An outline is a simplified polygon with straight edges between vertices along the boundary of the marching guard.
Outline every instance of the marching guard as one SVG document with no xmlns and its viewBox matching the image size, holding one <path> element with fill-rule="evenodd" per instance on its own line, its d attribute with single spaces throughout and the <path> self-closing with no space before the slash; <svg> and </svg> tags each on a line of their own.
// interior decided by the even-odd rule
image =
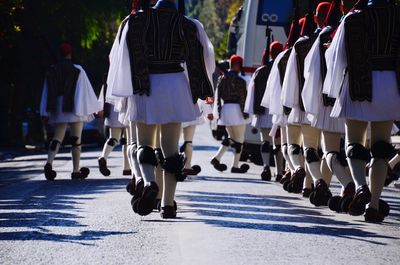
<svg viewBox="0 0 400 265">
<path fill-rule="evenodd" d="M 327 71 L 325 57 L 325 52 L 331 40 L 331 36 L 339 24 L 342 16 L 341 8 L 344 12 L 348 12 L 355 3 L 355 0 L 348 0 L 344 1 L 338 0 L 333 0 L 327 17 L 325 21 L 326 27 L 322 30 L 305 59 L 304 75 L 305 79 L 302 95 L 305 110 L 309 119 L 311 126 L 321 130 L 321 146 L 328 166 L 332 174 L 336 176 L 342 186 L 341 195 L 328 198 L 330 195 L 326 188 L 330 184 L 328 179 L 319 181 L 324 181 L 326 185 L 320 185 L 313 195 L 312 201 L 317 205 L 326 203 L 327 198 L 330 210 L 340 212 L 347 212 L 347 208 L 355 192 L 355 186 L 348 167 L 344 152 L 341 151 L 342 137 L 344 134 L 344 120 L 330 117 L 330 114 L 335 100 L 322 93 L 323 84 Z"/>
<path fill-rule="evenodd" d="M 345 119 L 346 133 L 346 155 L 356 188 L 356 192 L 349 206 L 349 215 L 364 215 L 367 222 L 382 222 L 389 211 L 389 207 L 380 197 L 387 173 L 387 162 L 395 154 L 390 139 L 393 121 L 400 118 L 398 107 L 400 100 L 400 70 L 399 66 L 400 56 L 400 41 L 400 7 L 395 5 L 393 1 L 379 0 L 360 1 L 356 5 L 353 11 L 348 14 L 340 25 L 330 47 L 326 53 L 326 61 L 330 64 L 323 91 L 336 99 L 331 115 L 332 117 Z M 371 125 L 371 151 L 366 150 L 366 133 L 369 121 Z M 369 177 L 371 186 L 367 185 L 365 174 L 366 163 L 370 163 Z"/>
<path fill-rule="evenodd" d="M 129 121 L 136 124 L 137 130 L 137 149 L 136 154 L 144 184 L 143 190 L 138 192 L 137 188 L 131 202 L 133 210 L 141 216 L 150 214 L 154 207 L 159 189 L 156 183 L 154 170 L 158 163 L 154 148 L 157 129 L 160 125 L 161 137 L 161 147 L 164 157 L 161 163 L 164 170 L 164 179 L 161 206 L 161 218 L 176 218 L 174 200 L 177 181 L 183 181 L 185 177 L 184 172 L 184 157 L 179 154 L 178 143 L 181 130 L 181 123 L 195 120 L 201 115 L 196 100 L 214 96 L 211 80 L 211 76 L 215 68 L 215 62 L 213 48 L 202 26 L 198 21 L 184 16 L 184 1 L 179 1 L 180 13 L 176 8 L 174 0 L 159 0 L 154 7 L 149 8 L 148 3 L 144 3 L 143 10 L 131 15 L 121 35 L 121 43 L 115 56 L 114 64 L 112 57 L 108 85 L 113 97 L 128 98 L 128 105 Z"/>
<path fill-rule="evenodd" d="M 71 175 L 71 179 L 84 179 L 88 177 L 89 173 L 89 169 L 85 167 L 80 168 L 81 142 L 81 138 L 84 122 L 88 122 L 94 119 L 94 114 L 102 110 L 102 107 L 82 66 L 72 63 L 72 46 L 67 43 L 62 43 L 59 48 L 60 54 L 62 58 L 58 63 L 50 67 L 46 75 L 41 99 L 40 110 L 41 116 L 48 120 L 50 124 L 54 125 L 54 136 L 50 143 L 47 162 L 44 168 L 45 176 L 47 180 L 54 180 L 57 175 L 52 166 L 56 155 L 57 154 L 65 136 L 67 125 L 71 130 L 71 141 L 72 147 L 71 151 L 72 155 L 73 169 Z"/>
<path fill-rule="evenodd" d="M 204 124 L 206 120 L 213 121 L 213 111 L 211 105 L 211 98 L 206 100 L 198 100 L 198 104 L 201 114 L 196 120 L 189 122 L 182 123 L 182 128 L 184 144 L 180 148 L 180 152 L 185 155 L 185 160 L 184 175 L 198 175 L 201 171 L 201 167 L 198 165 L 192 165 L 193 145 L 193 141 L 195 133 L 196 127 L 199 125 Z"/>
<path fill-rule="evenodd" d="M 128 148 L 127 141 L 129 137 L 129 127 L 119 121 L 119 113 L 114 110 L 114 105 L 105 102 L 105 97 L 107 90 L 107 84 L 105 78 L 100 96 L 103 103 L 103 109 L 104 125 L 109 128 L 109 137 L 104 145 L 103 150 L 101 155 L 98 159 L 98 164 L 100 173 L 104 176 L 110 176 L 111 172 L 107 166 L 107 161 L 108 157 L 113 150 L 119 142 L 122 146 L 123 162 L 123 170 L 122 175 L 126 176 L 131 175 L 131 169 L 128 154 Z"/>
<path fill-rule="evenodd" d="M 247 92 L 247 84 L 245 79 L 240 76 L 243 76 L 242 71 L 243 58 L 233 54 L 230 59 L 230 69 L 219 78 L 215 94 L 214 116 L 218 121 L 218 125 L 222 125 L 225 126 L 229 136 L 223 140 L 219 149 L 214 157 L 212 158 L 211 163 L 215 169 L 221 172 L 227 170 L 227 165 L 221 163 L 221 159 L 229 147 L 232 147 L 234 151 L 234 157 L 231 169 L 231 173 L 245 173 L 249 170 L 249 165 L 244 163 L 239 168 L 239 162 L 245 135 L 246 125 L 250 123 L 249 114 L 245 112 L 244 106 L 245 107 Z"/>
<path fill-rule="evenodd" d="M 315 189 L 310 195 L 310 201 L 317 206 L 322 205 L 327 205 L 328 200 L 331 196 L 328 186 L 330 180 L 331 174 L 325 171 L 321 173 L 321 160 L 318 153 L 318 149 L 320 144 L 320 130 L 311 126 L 306 114 L 301 94 L 304 87 L 304 62 L 305 58 L 323 26 L 323 24 L 331 3 L 325 2 L 320 3 L 317 8 L 315 18 L 313 15 L 313 1 L 309 2 L 309 10 L 302 29 L 301 36 L 295 43 L 288 60 L 284 81 L 282 87 L 282 95 L 281 99 L 284 106 L 291 109 L 288 119 L 287 134 L 288 135 L 290 159 L 296 168 L 291 180 L 285 187 L 290 192 L 299 193 L 302 191 L 303 181 L 306 175 L 305 169 L 302 165 L 301 154 L 301 144 L 303 142 L 304 156 L 306 167 L 310 172 Z M 313 29 L 316 21 L 317 29 Z"/>
<path fill-rule="evenodd" d="M 248 92 L 246 101 L 245 112 L 252 115 L 252 126 L 257 129 L 259 129 L 262 143 L 260 149 L 264 167 L 261 176 L 262 180 L 270 181 L 272 176 L 269 164 L 271 152 L 274 156 L 275 162 L 275 175 L 276 181 L 280 181 L 282 177 L 282 167 L 283 161 L 282 154 L 280 150 L 280 142 L 277 144 L 275 136 L 271 137 L 269 134 L 273 126 L 272 121 L 272 116 L 265 107 L 261 106 L 261 102 L 266 90 L 267 81 L 271 71 L 271 69 L 278 54 L 282 52 L 283 46 L 280 42 L 276 41 L 270 44 L 270 48 L 268 49 L 263 57 L 263 63 L 264 65 L 258 68 L 253 75 L 248 88 Z M 273 142 L 273 149 L 271 146 L 271 142 Z"/>
</svg>

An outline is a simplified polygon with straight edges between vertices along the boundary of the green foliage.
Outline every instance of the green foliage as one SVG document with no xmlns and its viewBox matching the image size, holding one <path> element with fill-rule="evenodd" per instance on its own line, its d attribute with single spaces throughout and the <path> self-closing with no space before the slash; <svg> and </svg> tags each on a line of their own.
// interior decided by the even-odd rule
<svg viewBox="0 0 400 265">
<path fill-rule="evenodd" d="M 125 8 L 125 1 L 115 0 L 43 0 L 39 1 L 17 0 L 0 0 L 0 88 L 2 92 L 0 99 L 0 120 L 6 127 L 3 134 L 0 133 L 0 144 L 5 143 L 12 145 L 22 142 L 19 127 L 28 108 L 34 111 L 38 109 L 45 74 L 48 67 L 58 59 L 57 48 L 62 41 L 69 41 L 73 46 L 73 61 L 83 65 L 95 89 L 99 92 L 103 74 L 108 68 L 108 55 L 120 21 L 128 12 Z"/>
<path fill-rule="evenodd" d="M 202 22 L 207 33 L 210 39 L 214 46 L 218 46 L 221 41 L 223 36 L 216 11 L 216 7 L 215 2 L 214 0 L 204 0 L 201 6 L 199 13 L 198 19 Z"/>
<path fill-rule="evenodd" d="M 217 60 L 221 60 L 226 58 L 227 56 L 227 44 L 229 32 L 230 31 L 226 30 L 223 37 L 221 42 L 219 44 L 215 49 L 215 55 Z"/>
</svg>

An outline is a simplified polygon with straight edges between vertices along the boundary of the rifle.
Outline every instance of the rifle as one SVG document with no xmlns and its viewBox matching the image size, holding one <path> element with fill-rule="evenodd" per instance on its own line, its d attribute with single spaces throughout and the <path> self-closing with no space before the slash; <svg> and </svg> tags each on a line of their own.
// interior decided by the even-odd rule
<svg viewBox="0 0 400 265">
<path fill-rule="evenodd" d="M 331 26 L 332 28 L 336 28 L 339 23 L 341 16 L 342 16 L 340 8 L 341 2 L 341 0 L 332 0 L 331 3 L 331 5 L 327 16 L 324 22 L 325 26 Z"/>
<path fill-rule="evenodd" d="M 266 27 L 266 31 L 265 32 L 267 40 L 266 42 L 266 46 L 264 59 L 263 64 L 266 65 L 269 63 L 270 59 L 270 49 L 272 33 L 272 29 L 270 29 L 269 20 L 267 17 Z"/>
<path fill-rule="evenodd" d="M 315 0 L 308 0 L 308 12 L 306 16 L 306 18 L 302 31 L 300 35 L 303 36 L 308 36 L 313 33 L 314 29 L 314 24 L 315 26 L 314 19 L 314 14 L 315 4 Z"/>
<path fill-rule="evenodd" d="M 148 10 L 150 5 L 149 0 L 139 0 L 139 3 L 141 10 Z"/>
<path fill-rule="evenodd" d="M 182 13 L 180 14 L 185 15 L 185 0 L 178 0 L 178 9 L 179 13 Z"/>
<path fill-rule="evenodd" d="M 300 33 L 299 22 L 299 1 L 297 0 L 293 0 L 293 3 L 294 17 L 291 24 L 291 28 L 287 42 L 285 46 L 285 49 L 292 47 L 299 37 Z"/>
</svg>

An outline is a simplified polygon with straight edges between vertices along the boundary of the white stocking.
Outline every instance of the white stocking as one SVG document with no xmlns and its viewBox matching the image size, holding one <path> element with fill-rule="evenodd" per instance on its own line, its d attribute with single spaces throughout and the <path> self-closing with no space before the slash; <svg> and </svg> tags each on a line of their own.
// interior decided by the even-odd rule
<svg viewBox="0 0 400 265">
<path fill-rule="evenodd" d="M 304 148 L 305 153 L 308 149 L 313 149 L 317 152 L 320 141 L 320 135 L 321 133 L 319 129 L 311 126 L 309 125 L 303 125 L 301 126 L 302 132 L 302 136 Z M 323 177 L 321 173 L 321 162 L 319 159 L 318 161 L 308 162 L 306 161 L 308 168 L 315 185 L 318 180 L 323 179 Z M 327 184 L 329 185 L 329 181 Z"/>
<path fill-rule="evenodd" d="M 272 139 L 270 135 L 269 137 L 270 129 L 263 128 L 259 131 L 261 131 L 260 136 L 261 134 L 261 141 L 264 142 L 268 142 L 271 144 Z M 261 154 L 263 162 L 264 167 L 269 167 L 270 155 L 270 149 L 269 147 L 267 152 L 261 152 Z"/>
<path fill-rule="evenodd" d="M 184 152 L 186 159 L 185 165 L 185 169 L 191 169 L 192 165 L 191 165 L 193 149 L 192 141 L 193 141 L 196 128 L 196 125 L 191 125 L 184 128 L 183 129 L 183 138 L 185 143 L 186 143 Z"/>
<path fill-rule="evenodd" d="M 349 144 L 357 143 L 365 146 L 366 142 L 366 133 L 368 122 L 359 121 L 353 120 L 346 120 L 346 149 Z M 353 158 L 347 158 L 350 170 L 357 189 L 361 186 L 366 185 L 366 173 L 365 175 L 366 167 L 366 162 L 362 160 Z"/>
<path fill-rule="evenodd" d="M 162 161 L 158 161 L 160 162 L 155 169 L 156 182 L 159 188 L 159 193 L 158 191 L 157 199 L 162 199 L 162 196 L 164 187 L 163 170 L 160 163 L 162 163 Z M 159 125 L 157 126 L 156 139 L 156 143 L 155 148 L 161 148 L 161 126 Z"/>
<path fill-rule="evenodd" d="M 301 147 L 302 141 L 301 127 L 297 125 L 289 125 L 289 124 L 286 126 L 287 130 L 286 128 L 287 141 L 289 150 L 288 155 L 294 169 L 295 170 L 300 167 L 304 168 L 304 158 L 301 152 L 298 153 L 300 154 L 292 154 L 290 151 L 290 146 L 295 144 Z"/>
<path fill-rule="evenodd" d="M 137 127 L 135 122 L 130 122 L 129 131 L 129 141 L 128 156 L 132 171 L 132 176 L 134 176 L 137 183 L 140 179 L 142 179 L 142 175 L 138 161 L 136 155 L 134 155 L 134 145 L 137 144 Z"/>
<path fill-rule="evenodd" d="M 341 184 L 344 189 L 348 184 L 353 181 L 351 175 L 350 171 L 348 167 L 344 167 L 340 162 L 337 155 L 340 151 L 341 139 L 341 133 L 326 132 L 322 132 L 322 144 L 323 150 L 327 164 L 332 174 L 334 174 Z"/>
<path fill-rule="evenodd" d="M 181 123 L 172 123 L 166 124 L 161 126 L 161 147 L 163 151 L 165 158 L 171 157 L 177 155 L 179 150 L 178 151 L 179 138 L 181 130 Z M 168 172 L 164 171 L 164 189 L 162 199 L 162 206 L 174 206 L 174 201 L 177 183 L 175 174 Z"/>
<path fill-rule="evenodd" d="M 129 128 L 124 128 L 123 131 L 123 137 L 125 138 L 126 142 L 123 146 L 122 144 L 123 162 L 123 170 L 129 170 L 131 169 L 129 160 L 128 155 L 128 144 L 129 132 Z"/>
<path fill-rule="evenodd" d="M 138 143 L 138 147 L 143 146 L 147 146 L 153 148 L 155 147 L 155 139 L 156 135 L 157 127 L 156 125 L 150 125 L 142 123 L 137 123 L 137 131 Z M 139 163 L 140 170 L 145 184 L 145 186 L 150 186 L 151 182 L 155 182 L 155 174 L 154 170 L 155 168 L 153 165 L 149 164 L 145 164 Z M 137 159 L 139 159 L 138 156 Z"/>
<path fill-rule="evenodd" d="M 370 177 L 371 200 L 370 205 L 373 208 L 378 209 L 379 205 L 379 199 L 381 195 L 384 186 L 385 180 L 387 173 L 387 161 L 382 158 L 373 158 L 371 162 Z M 391 130 L 393 125 L 393 121 L 384 121 L 382 122 L 371 122 L 371 146 L 373 146 L 376 142 L 381 141 L 388 143 L 390 143 Z"/>
<path fill-rule="evenodd" d="M 76 123 L 72 123 L 70 124 L 71 132 L 71 137 L 75 137 L 76 140 L 74 144 L 73 142 L 71 153 L 72 153 L 73 171 L 75 173 L 80 171 L 80 166 L 81 146 L 81 138 L 83 127 L 83 122 L 78 122 Z"/>
<path fill-rule="evenodd" d="M 109 128 L 109 137 L 108 141 L 104 144 L 102 155 L 103 158 L 108 159 L 109 154 L 111 153 L 117 144 L 120 140 L 122 132 L 122 128 Z M 109 145 L 108 142 L 111 139 L 115 139 L 116 141 L 117 142 L 113 145 Z"/>
<path fill-rule="evenodd" d="M 227 126 L 226 128 L 228 132 L 230 138 L 235 141 L 241 144 L 243 144 L 244 140 L 245 132 L 246 125 L 238 125 L 236 126 Z M 239 168 L 239 162 L 241 154 L 241 152 L 239 153 L 236 152 L 236 150 L 232 150 L 234 151 L 234 158 L 233 162 L 232 167 Z"/>
<path fill-rule="evenodd" d="M 55 125 L 54 132 L 54 136 L 52 140 L 52 141 L 55 141 L 50 143 L 48 154 L 47 163 L 52 165 L 53 162 L 57 153 L 58 153 L 60 146 L 64 138 L 67 126 L 67 123 L 56 123 Z M 54 145 L 53 147 L 52 149 L 52 145 Z"/>
<path fill-rule="evenodd" d="M 286 164 L 290 171 L 293 172 L 295 169 L 293 165 L 290 160 L 290 157 L 288 153 L 289 152 L 288 149 L 287 132 L 286 126 L 282 126 L 280 129 L 281 133 L 282 150 L 282 154 L 286 162 Z"/>
</svg>

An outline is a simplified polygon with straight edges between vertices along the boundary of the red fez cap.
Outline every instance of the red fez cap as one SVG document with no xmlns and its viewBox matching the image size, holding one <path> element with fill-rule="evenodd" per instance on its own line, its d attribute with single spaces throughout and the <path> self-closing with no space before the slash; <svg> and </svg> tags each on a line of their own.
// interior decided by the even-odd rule
<svg viewBox="0 0 400 265">
<path fill-rule="evenodd" d="M 328 2 L 320 2 L 322 3 L 318 4 L 316 11 L 319 14 L 323 14 L 325 17 L 328 13 L 330 8 L 330 3 Z"/>
<path fill-rule="evenodd" d="M 237 55 L 232 55 L 230 58 L 230 60 L 231 64 L 236 63 L 242 64 L 243 62 L 243 58 Z"/>
<path fill-rule="evenodd" d="M 64 56 L 68 55 L 72 53 L 72 46 L 68 43 L 62 43 L 59 48 L 60 52 L 61 55 Z"/>
<path fill-rule="evenodd" d="M 270 44 L 270 52 L 271 56 L 273 54 L 277 54 L 283 51 L 283 46 L 279 41 L 275 41 Z"/>
</svg>

